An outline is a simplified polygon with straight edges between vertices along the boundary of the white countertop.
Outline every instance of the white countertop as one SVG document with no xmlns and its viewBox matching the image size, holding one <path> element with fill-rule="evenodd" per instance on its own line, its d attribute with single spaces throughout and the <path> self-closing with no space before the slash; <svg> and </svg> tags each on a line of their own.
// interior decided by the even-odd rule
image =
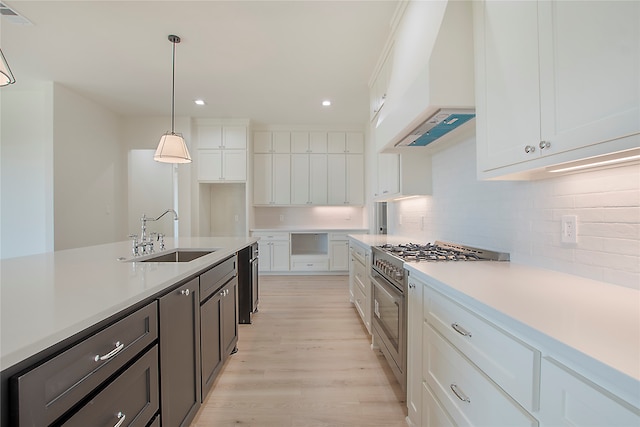
<svg viewBox="0 0 640 427">
<path fill-rule="evenodd" d="M 123 242 L 2 260 L 0 264 L 0 371 L 5 369 L 115 314 L 212 265 L 254 242 L 255 238 L 222 237 L 218 238 L 180 238 L 176 245 L 172 238 L 166 240 L 166 249 L 184 248 L 218 249 L 212 253 L 190 262 L 166 263 L 123 262 L 116 259 L 120 257 L 131 258 L 131 242 Z"/>
<path fill-rule="evenodd" d="M 554 357 L 561 358 L 568 353 L 573 359 L 587 356 L 580 363 L 602 373 L 604 382 L 626 382 L 625 389 L 635 393 L 635 398 L 640 400 L 640 295 L 640 291 L 559 272 L 532 267 L 511 262 L 488 262 L 434 262 L 404 263 L 410 275 L 455 295 L 462 301 L 475 309 L 479 309 L 517 330 L 524 331 L 530 336 L 535 336 L 538 342 L 549 343 L 559 352 Z M 349 235 L 367 245 L 405 242 L 408 240 L 392 236 L 366 235 Z"/>
</svg>

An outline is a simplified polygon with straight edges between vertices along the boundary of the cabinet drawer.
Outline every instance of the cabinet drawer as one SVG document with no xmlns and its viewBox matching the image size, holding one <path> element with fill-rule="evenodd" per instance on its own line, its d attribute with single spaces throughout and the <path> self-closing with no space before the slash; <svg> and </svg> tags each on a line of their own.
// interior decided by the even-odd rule
<svg viewBox="0 0 640 427">
<path fill-rule="evenodd" d="M 346 233 L 329 233 L 329 238 L 330 240 L 347 241 L 349 240 L 348 234 Z"/>
<path fill-rule="evenodd" d="M 366 285 L 370 283 L 369 278 L 367 271 L 365 269 L 364 265 L 357 261 L 353 263 L 354 269 L 354 283 L 359 287 L 360 287 L 364 295 L 368 295 L 369 286 Z"/>
<path fill-rule="evenodd" d="M 429 325 L 425 323 L 423 332 L 424 354 L 423 373 L 426 384 L 433 390 L 435 396 L 455 421 L 457 425 L 498 427 L 503 426 L 538 426 L 537 421 L 504 393 L 478 369 L 470 363 L 446 340 Z"/>
<path fill-rule="evenodd" d="M 366 309 L 367 299 L 363 291 L 358 287 L 354 287 L 354 303 L 360 315 L 366 324 Z"/>
<path fill-rule="evenodd" d="M 200 275 L 200 301 L 204 301 L 212 294 L 223 286 L 237 274 L 236 269 L 236 256 L 232 256 L 218 264 L 209 270 Z"/>
<path fill-rule="evenodd" d="M 539 385 L 539 381 L 535 375 L 540 358 L 539 352 L 469 311 L 430 287 L 426 287 L 424 297 L 425 314 L 427 321 L 495 382 L 527 409 L 531 411 L 535 410 L 537 406 L 536 398 Z"/>
<path fill-rule="evenodd" d="M 17 390 L 19 425 L 49 425 L 72 407 L 154 341 L 158 335 L 157 304 L 154 302 L 80 342 L 69 349 L 39 366 L 12 380 Z"/>
<path fill-rule="evenodd" d="M 428 427 L 456 427 L 454 423 L 433 394 L 430 388 L 426 383 L 422 383 L 422 425 Z"/>
<path fill-rule="evenodd" d="M 355 258 L 360 260 L 360 262 L 365 263 L 366 257 L 368 251 L 364 248 L 358 245 L 352 245 L 351 248 L 352 253 L 357 257 Z"/>
<path fill-rule="evenodd" d="M 259 238 L 262 240 L 284 240 L 288 241 L 289 239 L 289 233 L 287 232 L 253 232 L 251 236 Z"/>
<path fill-rule="evenodd" d="M 131 427 L 145 427 L 159 409 L 158 360 L 157 346 L 154 346 L 132 365 L 121 374 L 103 390 L 80 409 L 62 425 L 71 427 L 75 426 L 82 427 L 93 425 L 98 426 L 115 426 L 124 418 L 121 425 Z"/>
<path fill-rule="evenodd" d="M 292 266 L 291 271 L 329 271 L 329 260 L 323 261 L 292 261 Z"/>
<path fill-rule="evenodd" d="M 557 362 L 551 359 L 543 358 L 541 366 L 541 393 L 540 416 L 543 425 L 554 426 L 558 425 L 567 426 L 640 426 L 640 410 L 633 407 L 606 390 Z"/>
</svg>

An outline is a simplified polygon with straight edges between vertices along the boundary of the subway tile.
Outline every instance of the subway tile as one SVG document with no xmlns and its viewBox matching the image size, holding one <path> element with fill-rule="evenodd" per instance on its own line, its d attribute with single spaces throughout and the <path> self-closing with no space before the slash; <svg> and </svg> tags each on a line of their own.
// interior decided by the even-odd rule
<svg viewBox="0 0 640 427">
<path fill-rule="evenodd" d="M 577 195 L 575 197 L 575 204 L 577 208 L 588 207 L 640 207 L 640 191 L 633 189 L 634 190 L 620 191 L 615 191 L 603 193 L 597 193 Z"/>
</svg>

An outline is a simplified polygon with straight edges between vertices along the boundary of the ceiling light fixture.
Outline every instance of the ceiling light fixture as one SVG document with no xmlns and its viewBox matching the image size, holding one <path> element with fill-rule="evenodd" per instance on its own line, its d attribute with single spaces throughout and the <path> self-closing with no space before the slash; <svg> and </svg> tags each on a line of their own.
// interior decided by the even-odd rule
<svg viewBox="0 0 640 427">
<path fill-rule="evenodd" d="M 205 101 L 201 99 L 197 99 L 193 102 L 197 105 L 202 106 L 206 105 Z"/>
<path fill-rule="evenodd" d="M 192 160 L 185 141 L 181 134 L 174 132 L 175 112 L 175 45 L 181 41 L 180 37 L 175 35 L 169 35 L 168 39 L 172 44 L 172 87 L 171 110 L 171 131 L 164 134 L 161 138 L 154 156 L 155 161 L 167 163 L 190 163 Z"/>
<path fill-rule="evenodd" d="M 1 49 L 0 50 L 0 60 L 1 58 L 0 67 L 0 87 L 15 83 L 15 79 L 13 75 Z"/>
<path fill-rule="evenodd" d="M 331 101 L 329 100 L 324 100 L 322 103 L 323 106 L 329 106 L 331 105 Z"/>
</svg>

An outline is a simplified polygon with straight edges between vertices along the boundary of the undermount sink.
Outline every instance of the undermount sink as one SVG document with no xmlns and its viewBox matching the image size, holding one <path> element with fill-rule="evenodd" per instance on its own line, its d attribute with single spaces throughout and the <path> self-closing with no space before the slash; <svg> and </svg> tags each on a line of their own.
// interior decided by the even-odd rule
<svg viewBox="0 0 640 427">
<path fill-rule="evenodd" d="M 201 257 L 209 254 L 214 252 L 216 250 L 188 250 L 184 249 L 182 250 L 172 250 L 149 258 L 139 259 L 133 259 L 130 261 L 139 262 L 189 262 Z"/>
</svg>

